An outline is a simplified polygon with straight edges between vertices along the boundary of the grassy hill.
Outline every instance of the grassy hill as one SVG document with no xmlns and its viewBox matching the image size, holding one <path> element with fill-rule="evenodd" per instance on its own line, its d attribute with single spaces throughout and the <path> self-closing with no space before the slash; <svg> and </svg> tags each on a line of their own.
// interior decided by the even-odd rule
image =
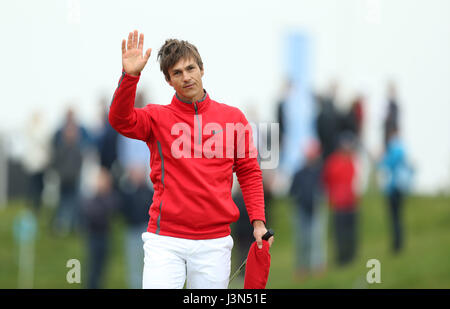
<svg viewBox="0 0 450 309">
<path fill-rule="evenodd" d="M 276 241 L 271 249 L 272 263 L 267 288 L 304 289 L 369 288 L 450 288 L 450 197 L 440 196 L 433 197 L 411 196 L 407 199 L 405 206 L 405 249 L 398 256 L 390 252 L 390 232 L 388 224 L 388 212 L 382 196 L 374 191 L 366 194 L 361 201 L 359 215 L 359 236 L 357 257 L 352 264 L 340 269 L 334 263 L 334 249 L 332 240 L 330 219 L 328 222 L 328 269 L 320 278 L 309 278 L 301 282 L 294 279 L 294 256 L 292 230 L 292 215 L 293 207 L 287 199 L 277 199 L 272 206 L 270 226 L 276 231 Z M 39 217 L 37 237 L 35 245 L 35 259 L 33 288 L 82 288 L 87 275 L 82 269 L 86 260 L 85 241 L 82 234 L 76 234 L 65 237 L 55 237 L 50 232 L 49 225 L 53 209 L 44 208 Z M 25 208 L 22 202 L 16 201 L 0 210 L 0 288 L 18 288 L 18 246 L 14 239 L 13 224 L 15 219 Z M 112 243 L 105 281 L 105 288 L 127 288 L 124 252 L 124 223 L 120 217 L 116 217 L 113 224 L 112 235 Z M 82 266 L 81 284 L 69 284 L 66 280 L 66 275 L 69 270 L 65 265 L 69 259 L 79 259 Z M 381 262 L 381 283 L 367 284 L 366 275 L 369 270 L 366 266 L 367 261 L 374 258 Z M 240 278 L 231 283 L 231 288 L 243 288 L 243 283 Z M 241 262 L 233 257 L 232 274 Z"/>
<path fill-rule="evenodd" d="M 328 269 L 324 276 L 317 278 L 310 278 L 302 282 L 295 281 L 292 275 L 294 271 L 293 262 L 292 226 L 288 219 L 293 207 L 289 203 L 280 202 L 277 206 L 274 225 L 278 232 L 278 237 L 271 253 L 273 261 L 268 284 L 268 288 L 386 288 L 450 288 L 450 264 L 449 260 L 450 252 L 450 199 L 446 197 L 409 197 L 406 202 L 404 211 L 405 243 L 405 249 L 398 255 L 394 255 L 390 249 L 390 230 L 388 212 L 382 196 L 375 194 L 368 193 L 361 201 L 359 215 L 359 236 L 357 257 L 352 264 L 339 269 L 334 262 L 334 249 L 332 240 L 330 219 L 328 226 Z M 366 275 L 370 269 L 365 266 L 369 259 L 378 259 L 381 264 L 381 284 L 367 284 Z"/>
</svg>

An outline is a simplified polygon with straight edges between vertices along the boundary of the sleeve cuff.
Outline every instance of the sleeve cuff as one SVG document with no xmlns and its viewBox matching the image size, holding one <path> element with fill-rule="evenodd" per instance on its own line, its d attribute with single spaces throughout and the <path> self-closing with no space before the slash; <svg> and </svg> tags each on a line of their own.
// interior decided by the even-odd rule
<svg viewBox="0 0 450 309">
<path fill-rule="evenodd" d="M 140 77 L 141 75 L 141 71 L 138 75 L 139 76 L 134 76 L 130 75 L 127 73 L 122 69 L 122 74 L 124 77 L 134 80 L 132 79 L 137 79 L 137 81 Z"/>
<path fill-rule="evenodd" d="M 265 218 L 254 218 L 252 219 L 251 220 L 251 225 L 253 226 L 254 221 L 262 221 L 264 224 L 265 226 L 266 222 Z"/>
</svg>

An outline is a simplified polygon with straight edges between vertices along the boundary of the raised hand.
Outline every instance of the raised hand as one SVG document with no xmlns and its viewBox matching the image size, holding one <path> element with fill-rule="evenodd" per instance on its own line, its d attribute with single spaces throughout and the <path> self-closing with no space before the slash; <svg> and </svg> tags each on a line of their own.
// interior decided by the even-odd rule
<svg viewBox="0 0 450 309">
<path fill-rule="evenodd" d="M 151 52 L 151 48 L 146 50 L 145 54 L 143 54 L 143 50 L 144 36 L 142 33 L 138 36 L 138 32 L 136 29 L 134 32 L 130 32 L 128 37 L 128 41 L 122 39 L 122 62 L 123 70 L 128 74 L 134 76 L 138 76 L 145 66 L 150 56 Z"/>
</svg>

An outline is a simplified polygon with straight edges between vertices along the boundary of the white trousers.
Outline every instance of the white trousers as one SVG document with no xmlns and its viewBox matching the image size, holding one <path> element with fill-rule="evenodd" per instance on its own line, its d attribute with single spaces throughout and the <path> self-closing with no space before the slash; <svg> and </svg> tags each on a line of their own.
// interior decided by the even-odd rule
<svg viewBox="0 0 450 309">
<path fill-rule="evenodd" d="M 233 245 L 233 240 L 230 235 L 225 237 L 213 239 L 201 240 L 195 240 L 163 236 L 148 232 L 144 232 L 142 236 L 145 258 L 144 256 L 143 289 L 182 289 L 186 281 L 186 288 L 191 289 L 224 289 L 228 288 L 229 279 L 231 268 L 231 252 Z"/>
</svg>

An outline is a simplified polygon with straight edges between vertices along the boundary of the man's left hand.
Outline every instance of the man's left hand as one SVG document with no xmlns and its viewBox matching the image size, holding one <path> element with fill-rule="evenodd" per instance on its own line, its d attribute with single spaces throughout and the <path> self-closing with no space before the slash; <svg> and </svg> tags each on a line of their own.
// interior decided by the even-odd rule
<svg viewBox="0 0 450 309">
<path fill-rule="evenodd" d="M 265 226 L 264 222 L 260 220 L 254 220 L 253 223 L 254 230 L 253 234 L 256 241 L 259 249 L 262 249 L 262 236 L 267 232 L 267 228 Z M 270 237 L 268 241 L 269 245 L 269 249 L 270 248 L 274 240 L 274 236 Z"/>
</svg>

